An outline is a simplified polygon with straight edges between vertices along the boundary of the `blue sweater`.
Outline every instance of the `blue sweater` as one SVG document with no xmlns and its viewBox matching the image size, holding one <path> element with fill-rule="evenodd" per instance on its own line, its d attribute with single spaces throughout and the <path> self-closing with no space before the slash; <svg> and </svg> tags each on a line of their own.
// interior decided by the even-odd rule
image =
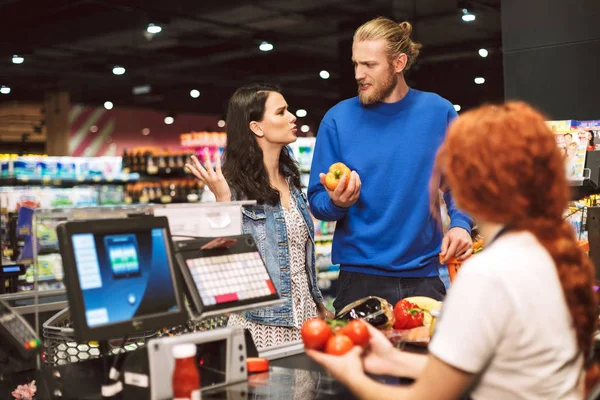
<svg viewBox="0 0 600 400">
<path fill-rule="evenodd" d="M 361 105 L 357 97 L 340 102 L 324 116 L 318 132 L 312 165 L 308 193 L 311 210 L 316 218 L 328 221 L 337 221 L 332 250 L 332 261 L 346 271 L 396 277 L 425 277 L 438 276 L 439 253 L 443 236 L 438 222 L 431 214 L 430 207 L 429 184 L 437 151 L 444 139 L 448 123 L 457 115 L 451 103 L 436 94 L 410 89 L 407 95 L 397 103 L 378 103 L 365 107 Z M 336 207 L 319 181 L 319 173 L 326 173 L 331 164 L 340 161 L 360 175 L 362 187 L 358 201 L 349 208 Z M 451 227 L 461 227 L 470 232 L 472 219 L 455 208 L 450 192 L 443 195 L 451 218 Z"/>
</svg>

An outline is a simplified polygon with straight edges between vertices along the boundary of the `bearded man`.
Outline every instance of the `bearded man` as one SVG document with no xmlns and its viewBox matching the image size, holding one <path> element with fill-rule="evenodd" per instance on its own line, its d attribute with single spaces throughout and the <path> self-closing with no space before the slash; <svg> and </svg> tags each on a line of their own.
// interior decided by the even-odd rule
<svg viewBox="0 0 600 400">
<path fill-rule="evenodd" d="M 378 18 L 367 22 L 357 29 L 353 37 L 352 56 L 359 96 L 339 102 L 324 116 L 318 131 L 308 191 L 311 212 L 318 220 L 337 221 L 332 248 L 332 263 L 341 265 L 334 307 L 338 313 L 345 306 L 366 296 L 380 296 L 393 304 L 405 297 L 420 295 L 442 300 L 447 290 L 439 277 L 440 255 L 443 263 L 453 257 L 463 260 L 472 253 L 471 218 L 457 209 L 449 191 L 442 193 L 451 221 L 447 234 L 443 234 L 439 222 L 431 212 L 429 184 L 433 170 L 435 155 L 445 136 L 447 126 L 457 115 L 451 103 L 436 94 L 415 90 L 407 85 L 404 74 L 417 59 L 421 45 L 411 40 L 412 26 L 407 22 L 398 23 L 386 18 Z M 325 173 L 334 162 L 344 162 L 352 171 L 348 179 L 344 176 L 334 191 L 325 187 Z"/>
</svg>

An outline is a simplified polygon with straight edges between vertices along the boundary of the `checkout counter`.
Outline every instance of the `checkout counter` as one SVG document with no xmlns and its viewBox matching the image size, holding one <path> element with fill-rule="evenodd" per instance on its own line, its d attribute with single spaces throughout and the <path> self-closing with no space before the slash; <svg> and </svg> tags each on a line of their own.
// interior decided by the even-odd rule
<svg viewBox="0 0 600 400">
<path fill-rule="evenodd" d="M 171 378 L 174 362 L 170 348 L 179 343 L 194 343 L 197 347 L 197 364 L 201 375 L 202 399 L 352 399 L 351 394 L 304 354 L 302 342 L 298 342 L 267 349 L 256 349 L 249 333 L 237 328 L 195 329 L 202 325 L 190 323 L 259 307 L 268 307 L 282 303 L 250 234 L 189 239 L 174 222 L 190 215 L 175 209 L 177 216 L 137 215 L 124 218 L 89 220 L 74 219 L 57 225 L 57 231 L 69 309 L 60 313 L 65 319 L 53 343 L 45 334 L 41 341 L 32 326 L 1 300 L 0 320 L 4 329 L 9 320 L 13 329 L 0 331 L 0 398 L 13 398 L 11 392 L 18 386 L 36 380 L 36 399 L 98 399 L 102 398 L 159 400 L 172 398 Z M 269 370 L 248 373 L 247 358 L 257 356 L 269 360 Z M 55 341 L 63 338 L 62 359 L 51 358 L 56 354 Z M 382 382 L 401 383 L 398 379 L 381 377 Z M 184 240 L 172 240 L 179 234 Z M 51 328 L 47 320 L 43 328 Z"/>
</svg>

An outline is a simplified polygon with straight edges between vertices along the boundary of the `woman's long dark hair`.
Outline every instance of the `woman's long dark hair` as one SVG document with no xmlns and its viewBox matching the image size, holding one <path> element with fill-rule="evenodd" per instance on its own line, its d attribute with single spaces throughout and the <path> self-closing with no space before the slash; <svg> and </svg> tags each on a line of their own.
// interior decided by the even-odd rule
<svg viewBox="0 0 600 400">
<path fill-rule="evenodd" d="M 265 111 L 265 105 L 270 92 L 282 93 L 277 86 L 266 84 L 251 84 L 242 87 L 235 91 L 229 101 L 227 116 L 227 143 L 224 151 L 223 162 L 223 173 L 233 193 L 238 200 L 244 199 L 255 200 L 260 204 L 276 205 L 280 199 L 280 193 L 270 185 L 269 178 L 263 160 L 263 153 L 249 125 L 251 121 L 262 121 Z M 291 183 L 300 190 L 300 172 L 297 164 L 291 156 L 289 148 L 283 146 L 279 160 L 279 169 L 283 176 L 291 178 Z"/>
</svg>

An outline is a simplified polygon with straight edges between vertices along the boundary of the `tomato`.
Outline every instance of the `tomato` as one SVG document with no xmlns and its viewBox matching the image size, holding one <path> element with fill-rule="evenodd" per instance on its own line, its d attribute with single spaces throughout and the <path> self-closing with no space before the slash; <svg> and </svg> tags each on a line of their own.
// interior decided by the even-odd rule
<svg viewBox="0 0 600 400">
<path fill-rule="evenodd" d="M 306 321 L 301 328 L 301 334 L 305 347 L 309 349 L 322 349 L 326 344 L 328 340 L 333 334 L 332 330 L 326 322 L 320 319 L 314 318 Z"/>
<path fill-rule="evenodd" d="M 418 327 L 423 325 L 424 311 L 416 305 L 406 300 L 401 300 L 394 306 L 394 314 L 396 318 L 394 325 L 394 329 L 410 329 Z"/>
<path fill-rule="evenodd" d="M 325 348 L 325 353 L 332 355 L 342 355 L 346 353 L 352 349 L 354 345 L 353 341 L 348 337 L 342 334 L 337 335 L 333 336 L 328 339 Z"/>
<path fill-rule="evenodd" d="M 339 182 L 343 175 L 346 175 L 346 180 L 345 184 L 347 188 L 350 179 L 350 175 L 351 171 L 344 163 L 338 162 L 331 165 L 327 174 L 326 175 L 326 185 L 329 190 L 335 190 Z"/>
<path fill-rule="evenodd" d="M 369 342 L 370 334 L 365 322 L 360 320 L 352 320 L 342 329 L 342 333 L 350 338 L 355 345 L 361 346 L 365 345 Z"/>
</svg>

